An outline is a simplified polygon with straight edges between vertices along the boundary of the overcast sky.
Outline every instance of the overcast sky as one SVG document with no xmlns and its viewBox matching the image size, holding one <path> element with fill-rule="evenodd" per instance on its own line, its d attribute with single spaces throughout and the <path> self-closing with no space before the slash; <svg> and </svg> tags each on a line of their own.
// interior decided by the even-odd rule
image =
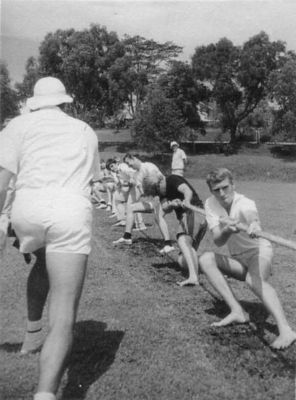
<svg viewBox="0 0 296 400">
<path fill-rule="evenodd" d="M 135 1 L 121 0 L 117 1 L 85 0 L 1 0 L 1 34 L 7 37 L 28 38 L 40 42 L 48 32 L 53 32 L 58 29 L 73 28 L 77 30 L 90 27 L 91 22 L 106 26 L 108 31 L 115 31 L 120 38 L 125 34 L 142 36 L 153 39 L 159 42 L 172 41 L 184 48 L 184 59 L 189 60 L 196 46 L 218 41 L 221 37 L 227 37 L 236 45 L 241 45 L 252 36 L 263 30 L 268 34 L 271 40 L 282 40 L 286 42 L 288 49 L 296 51 L 296 0 L 259 0 L 255 1 L 227 0 L 161 1 Z M 11 63 L 11 57 L 15 57 L 15 62 L 19 62 L 17 51 L 14 55 L 9 54 Z M 7 50 L 3 45 L 3 51 L 2 58 L 6 57 Z"/>
</svg>

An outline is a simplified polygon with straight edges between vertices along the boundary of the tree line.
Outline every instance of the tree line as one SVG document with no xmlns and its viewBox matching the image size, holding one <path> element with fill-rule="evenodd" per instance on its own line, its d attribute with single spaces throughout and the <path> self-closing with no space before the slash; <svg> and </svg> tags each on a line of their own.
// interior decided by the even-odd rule
<svg viewBox="0 0 296 400">
<path fill-rule="evenodd" d="M 88 30 L 77 31 L 73 29 L 61 30 L 46 35 L 39 48 L 39 56 L 28 58 L 24 79 L 12 88 L 6 63 L 1 62 L 1 122 L 17 114 L 20 103 L 32 95 L 33 86 L 38 78 L 50 75 L 61 79 L 74 100 L 70 107 L 73 115 L 83 119 L 95 127 L 103 127 L 109 120 L 119 127 L 128 115 L 132 121 L 131 130 L 137 144 L 148 149 L 160 149 L 170 140 L 178 140 L 188 137 L 193 138 L 197 133 L 206 134 L 206 122 L 201 116 L 203 110 L 215 109 L 213 120 L 225 132 L 229 133 L 230 142 L 235 143 L 241 134 L 249 129 L 260 129 L 276 136 L 280 136 L 285 139 L 295 139 L 296 114 L 296 53 L 287 50 L 283 41 L 271 41 L 264 31 L 248 39 L 242 46 L 236 46 L 226 38 L 222 38 L 216 43 L 196 47 L 190 62 L 178 61 L 183 48 L 171 42 L 160 43 L 140 36 L 125 36 L 120 40 L 115 32 L 108 32 L 106 28 L 93 23 Z"/>
</svg>

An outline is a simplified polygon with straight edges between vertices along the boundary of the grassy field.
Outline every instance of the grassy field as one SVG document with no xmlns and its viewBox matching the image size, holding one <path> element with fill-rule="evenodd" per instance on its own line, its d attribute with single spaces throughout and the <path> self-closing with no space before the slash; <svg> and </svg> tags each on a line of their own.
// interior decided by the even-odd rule
<svg viewBox="0 0 296 400">
<path fill-rule="evenodd" d="M 244 284 L 230 281 L 234 291 L 251 317 L 251 325 L 213 329 L 209 324 L 228 313 L 225 305 L 211 288 L 203 276 L 201 287 L 181 288 L 175 284 L 184 274 L 175 261 L 177 257 L 177 251 L 170 257 L 160 257 L 157 250 L 163 245 L 160 234 L 151 216 L 145 217 L 150 229 L 134 234 L 135 242 L 130 248 L 114 247 L 111 242 L 121 236 L 123 228 L 113 228 L 105 210 L 95 210 L 93 248 L 90 258 L 88 271 L 75 331 L 75 344 L 59 394 L 59 399 L 85 400 L 258 400 L 295 400 L 295 375 L 296 345 L 281 352 L 272 351 L 268 345 L 277 333 L 275 323 Z M 26 316 L 25 297 L 26 278 L 29 270 L 16 250 L 9 245 L 6 259 L 1 268 L 1 318 L 0 359 L 2 398 L 6 400 L 28 400 L 32 398 L 38 375 L 38 354 L 21 357 L 18 352 L 22 341 Z M 188 176 L 203 200 L 209 194 L 203 178 L 208 168 L 226 161 L 236 172 L 238 178 L 237 190 L 256 200 L 265 230 L 296 241 L 296 212 L 295 184 L 272 177 L 260 176 L 262 170 L 272 165 L 284 175 L 286 163 L 282 160 L 255 156 L 259 167 L 245 165 L 250 155 L 246 153 L 245 158 L 237 156 L 196 156 L 191 158 Z M 295 252 L 275 245 L 274 269 L 271 281 L 278 291 L 288 318 L 296 330 L 296 305 Z M 201 245 L 200 251 L 214 248 L 208 233 Z M 168 220 L 172 236 L 175 230 L 174 218 Z M 291 161 L 288 169 L 294 171 L 295 165 Z M 103 157 L 111 155 L 112 150 Z"/>
</svg>

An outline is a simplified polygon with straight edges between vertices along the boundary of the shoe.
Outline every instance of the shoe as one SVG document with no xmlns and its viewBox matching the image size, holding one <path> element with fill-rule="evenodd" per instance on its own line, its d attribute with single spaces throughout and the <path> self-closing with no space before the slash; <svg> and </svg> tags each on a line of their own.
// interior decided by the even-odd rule
<svg viewBox="0 0 296 400">
<path fill-rule="evenodd" d="M 98 205 L 97 204 L 96 209 L 106 209 L 107 207 L 108 206 L 104 203 Z"/>
<path fill-rule="evenodd" d="M 111 213 L 113 214 L 109 215 L 109 218 L 112 218 L 117 217 L 117 213 Z"/>
<path fill-rule="evenodd" d="M 147 227 L 144 225 L 139 226 L 132 229 L 135 231 L 142 231 L 147 230 Z"/>
<path fill-rule="evenodd" d="M 131 245 L 132 243 L 132 239 L 126 239 L 122 237 L 117 240 L 113 241 L 114 246 L 115 245 L 118 244 L 122 244 Z"/>
<path fill-rule="evenodd" d="M 120 226 L 126 226 L 126 222 L 124 221 L 119 221 L 117 222 L 112 225 L 113 227 Z"/>
<path fill-rule="evenodd" d="M 172 251 L 176 249 L 174 247 L 169 245 L 165 245 L 160 251 L 159 249 L 159 253 L 162 254 L 167 254 Z"/>
</svg>

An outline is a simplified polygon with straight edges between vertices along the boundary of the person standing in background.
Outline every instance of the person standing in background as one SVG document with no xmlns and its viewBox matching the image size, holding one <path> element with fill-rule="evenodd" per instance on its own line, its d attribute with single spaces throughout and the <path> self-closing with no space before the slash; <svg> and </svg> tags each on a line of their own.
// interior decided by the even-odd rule
<svg viewBox="0 0 296 400">
<path fill-rule="evenodd" d="M 179 144 L 175 141 L 170 142 L 170 147 L 173 152 L 171 167 L 171 174 L 175 175 L 184 176 L 185 167 L 188 161 L 187 157 L 184 151 L 185 150 L 180 149 Z"/>
</svg>

